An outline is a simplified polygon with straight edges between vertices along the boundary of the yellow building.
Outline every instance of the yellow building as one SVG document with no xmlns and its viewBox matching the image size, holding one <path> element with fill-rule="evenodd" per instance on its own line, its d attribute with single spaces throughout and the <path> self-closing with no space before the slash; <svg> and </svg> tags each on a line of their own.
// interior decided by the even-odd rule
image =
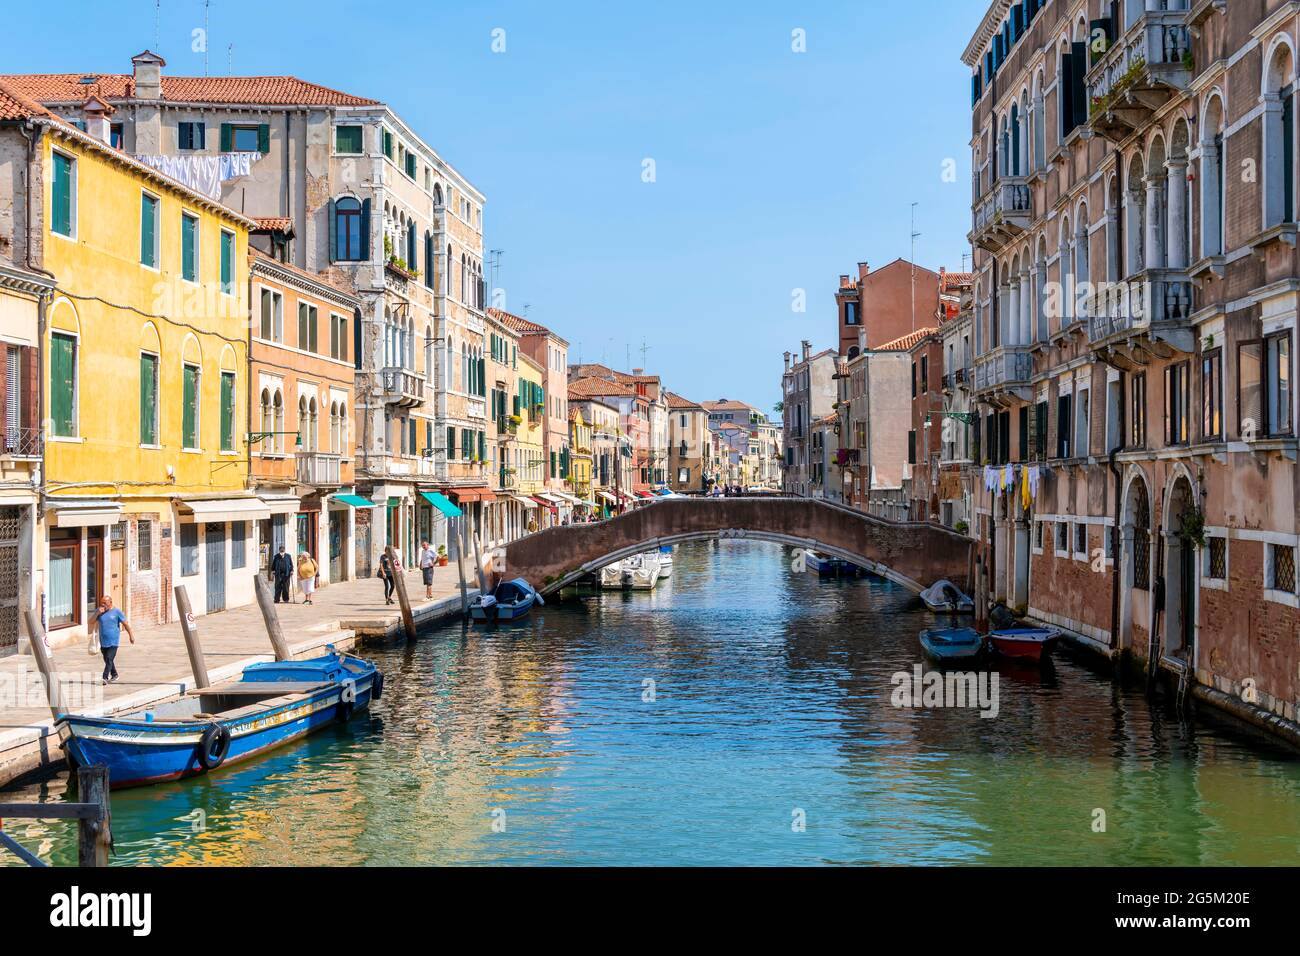
<svg viewBox="0 0 1300 956">
<path fill-rule="evenodd" d="M 573 494 L 582 501 L 588 510 L 594 508 L 592 478 L 593 457 L 592 450 L 592 425 L 585 420 L 580 407 L 570 405 L 570 449 L 567 462 L 568 468 L 568 484 Z"/>
<path fill-rule="evenodd" d="M 554 505 L 540 496 L 545 488 L 546 471 L 544 443 L 545 427 L 544 404 L 539 405 L 545 372 L 541 366 L 523 353 L 519 351 L 516 381 L 516 393 L 512 400 L 512 412 L 519 417 L 515 441 L 506 450 L 506 468 L 514 468 L 513 477 L 519 494 L 533 500 L 539 507 L 528 511 L 526 531 L 534 531 L 552 524 L 548 514 L 553 513 Z"/>
<path fill-rule="evenodd" d="M 133 623 L 175 620 L 173 585 L 184 584 L 196 614 L 251 602 L 256 564 L 253 522 L 268 517 L 267 507 L 248 490 L 248 231 L 257 224 L 110 147 L 105 108 L 94 99 L 83 107 L 86 133 L 56 120 L 41 120 L 33 183 L 40 183 L 43 266 L 57 278 L 46 321 L 44 368 L 46 387 L 46 609 L 49 629 L 83 633 L 98 594 L 112 594 Z"/>
</svg>

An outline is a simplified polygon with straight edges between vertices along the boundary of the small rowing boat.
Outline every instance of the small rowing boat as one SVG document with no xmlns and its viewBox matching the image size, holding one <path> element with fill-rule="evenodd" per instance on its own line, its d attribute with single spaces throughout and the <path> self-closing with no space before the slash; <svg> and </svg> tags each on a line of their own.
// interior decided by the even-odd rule
<svg viewBox="0 0 1300 956">
<path fill-rule="evenodd" d="M 310 660 L 257 663 L 245 668 L 240 680 L 188 691 L 182 699 L 111 717 L 63 715 L 56 726 L 65 749 L 73 765 L 106 764 L 112 789 L 162 782 L 202 774 L 248 759 L 328 725 L 347 721 L 356 710 L 382 695 L 383 675 L 371 662 L 330 650 L 330 654 Z"/>
<path fill-rule="evenodd" d="M 972 599 L 946 579 L 940 579 L 919 594 L 924 604 L 932 611 L 940 613 L 974 613 L 974 603 Z"/>
<path fill-rule="evenodd" d="M 1001 656 L 1027 663 L 1038 663 L 1059 637 L 1059 632 L 1048 628 L 1020 627 L 995 630 L 990 633 L 989 640 L 996 652 Z"/>
<path fill-rule="evenodd" d="M 923 649 L 927 656 L 939 663 L 962 663 L 976 660 L 985 650 L 984 639 L 972 628 L 931 628 L 920 631 L 919 640 Z"/>
<path fill-rule="evenodd" d="M 473 620 L 498 622 L 519 620 L 526 616 L 535 604 L 542 605 L 546 602 L 523 577 L 499 583 L 493 593 L 476 597 L 470 606 L 470 615 Z"/>
</svg>

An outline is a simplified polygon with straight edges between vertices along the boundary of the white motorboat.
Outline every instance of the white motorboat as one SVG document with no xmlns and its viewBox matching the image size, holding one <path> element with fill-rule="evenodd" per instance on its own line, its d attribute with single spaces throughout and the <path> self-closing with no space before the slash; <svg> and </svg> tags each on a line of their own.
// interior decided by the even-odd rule
<svg viewBox="0 0 1300 956">
<path fill-rule="evenodd" d="M 673 571 L 673 553 L 672 546 L 661 546 L 656 556 L 659 563 L 659 578 L 667 578 L 671 576 Z"/>
<path fill-rule="evenodd" d="M 943 613 L 973 613 L 974 609 L 973 600 L 954 585 L 946 579 L 940 579 L 920 593 L 921 600 L 932 611 Z"/>
<path fill-rule="evenodd" d="M 624 561 L 620 560 L 606 566 L 599 571 L 599 578 L 601 587 L 606 588 L 619 588 L 623 587 L 623 575 Z"/>
<path fill-rule="evenodd" d="M 624 563 L 624 586 L 636 590 L 652 590 L 656 585 L 660 576 L 660 564 L 658 552 L 648 552 L 628 558 Z"/>
</svg>

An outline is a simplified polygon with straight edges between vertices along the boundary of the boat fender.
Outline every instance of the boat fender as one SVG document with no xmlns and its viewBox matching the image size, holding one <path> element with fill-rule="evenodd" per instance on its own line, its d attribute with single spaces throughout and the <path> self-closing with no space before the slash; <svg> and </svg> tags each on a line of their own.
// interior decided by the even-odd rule
<svg viewBox="0 0 1300 956">
<path fill-rule="evenodd" d="M 540 592 L 535 593 L 535 602 L 540 606 L 545 606 L 545 602 Z"/>
<path fill-rule="evenodd" d="M 214 770 L 222 764 L 228 754 L 231 741 L 231 734 L 228 728 L 223 725 L 214 723 L 208 726 L 201 738 L 198 750 L 198 761 L 204 770 Z"/>
<path fill-rule="evenodd" d="M 371 699 L 376 700 L 381 699 L 384 685 L 384 677 L 381 671 L 376 670 L 371 682 Z"/>
</svg>

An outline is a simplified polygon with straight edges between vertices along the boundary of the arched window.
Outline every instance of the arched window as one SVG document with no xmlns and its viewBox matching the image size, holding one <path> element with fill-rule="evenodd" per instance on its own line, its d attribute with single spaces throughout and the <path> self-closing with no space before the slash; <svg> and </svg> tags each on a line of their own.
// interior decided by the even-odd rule
<svg viewBox="0 0 1300 956">
<path fill-rule="evenodd" d="M 317 404 L 316 399 L 312 398 L 309 402 L 308 409 L 308 430 L 309 442 L 305 441 L 304 443 L 308 450 L 315 451 L 319 449 L 319 438 Z"/>
<path fill-rule="evenodd" d="M 1295 221 L 1294 182 L 1295 173 L 1294 150 L 1295 125 L 1294 120 L 1295 68 L 1289 44 L 1280 41 L 1272 48 L 1264 78 L 1262 90 L 1264 150 L 1264 196 L 1263 225 L 1265 229 Z"/>
<path fill-rule="evenodd" d="M 273 437 L 271 447 L 279 453 L 283 453 L 284 447 L 284 409 L 281 390 L 277 388 L 272 399 L 274 422 L 271 431 L 278 432 Z"/>
<path fill-rule="evenodd" d="M 310 450 L 310 433 L 307 406 L 307 400 L 305 396 L 300 396 L 298 407 L 298 426 L 297 430 L 303 451 Z"/>
<path fill-rule="evenodd" d="M 330 410 L 329 434 L 330 436 L 329 447 L 329 451 L 336 454 L 341 451 L 340 436 L 339 407 L 337 402 L 332 402 Z"/>
<path fill-rule="evenodd" d="M 1221 99 L 1216 95 L 1209 100 L 1201 128 L 1201 175 L 1200 179 L 1201 207 L 1201 256 L 1206 257 L 1222 255 L 1224 250 L 1224 202 L 1226 194 L 1226 172 L 1224 160 L 1223 108 Z"/>
<path fill-rule="evenodd" d="M 333 214 L 331 229 L 334 261 L 364 261 L 368 256 L 368 244 L 367 240 L 368 226 L 365 214 L 366 206 L 360 201 L 352 197 L 343 197 L 333 203 Z"/>
<path fill-rule="evenodd" d="M 260 399 L 260 430 L 264 432 L 270 432 L 274 430 L 274 421 L 269 390 L 264 388 L 261 392 Z"/>
<path fill-rule="evenodd" d="M 338 454 L 347 454 L 349 438 L 349 427 L 348 412 L 345 402 L 339 405 L 339 437 Z"/>
</svg>

